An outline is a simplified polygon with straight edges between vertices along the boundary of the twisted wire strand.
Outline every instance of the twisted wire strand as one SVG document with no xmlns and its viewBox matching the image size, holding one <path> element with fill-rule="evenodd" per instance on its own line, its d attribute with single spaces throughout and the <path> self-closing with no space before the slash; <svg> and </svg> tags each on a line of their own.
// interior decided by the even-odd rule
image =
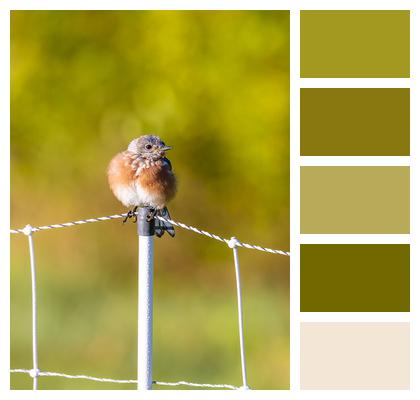
<svg viewBox="0 0 420 400">
<path fill-rule="evenodd" d="M 230 239 L 227 239 L 215 234 L 210 233 L 192 226 L 186 225 L 186 224 L 169 219 L 164 218 L 160 216 L 154 217 L 162 221 L 168 222 L 174 225 L 184 229 L 192 231 L 198 234 L 206 236 L 225 243 L 229 245 Z M 257 245 L 253 245 L 237 241 L 236 246 L 270 253 L 275 254 L 290 256 L 290 252 L 268 248 Z"/>
<path fill-rule="evenodd" d="M 225 389 L 238 390 L 242 388 L 238 387 L 228 384 L 216 384 L 200 383 L 196 383 L 183 381 L 173 382 L 169 382 L 153 381 L 153 384 L 167 386 L 186 386 L 197 387 L 216 388 Z"/>
<path fill-rule="evenodd" d="M 31 227 L 32 232 L 47 230 L 58 228 L 62 228 L 85 224 L 90 223 L 106 221 L 116 219 L 127 217 L 127 213 L 123 213 L 121 214 L 117 214 L 113 215 L 87 219 L 83 220 L 74 221 L 65 223 L 48 225 L 36 227 Z M 14 234 L 25 233 L 25 228 L 20 229 L 11 229 L 9 233 Z"/>
<path fill-rule="evenodd" d="M 100 382 L 104 382 L 124 384 L 131 383 L 137 383 L 137 380 L 128 380 L 105 378 L 96 377 L 85 375 L 73 375 L 62 373 L 46 371 L 36 371 L 35 375 L 39 376 L 60 377 L 70 379 L 81 379 L 95 381 Z M 173 382 L 153 381 L 152 383 L 156 385 L 167 386 L 181 386 L 202 387 L 213 388 L 228 389 L 237 390 L 241 388 L 232 385 L 226 384 L 217 384 L 199 383 L 183 381 Z M 10 372 L 13 373 L 26 373 L 32 377 L 34 374 L 34 370 L 22 369 L 11 369 Z"/>
<path fill-rule="evenodd" d="M 90 223 L 107 221 L 126 217 L 128 213 L 123 213 L 121 214 L 116 214 L 112 215 L 69 222 L 57 224 L 47 225 L 36 227 L 30 227 L 31 232 L 35 232 L 59 228 L 62 228 L 80 225 Z M 207 237 L 229 244 L 229 240 L 220 236 L 174 220 L 165 218 L 157 215 L 155 218 L 186 230 L 188 230 Z M 238 241 L 236 245 L 242 247 L 254 250 L 287 256 L 290 256 L 290 252 L 263 247 L 258 245 L 254 245 Z M 10 229 L 10 234 L 26 234 L 25 227 L 20 229 Z"/>
</svg>

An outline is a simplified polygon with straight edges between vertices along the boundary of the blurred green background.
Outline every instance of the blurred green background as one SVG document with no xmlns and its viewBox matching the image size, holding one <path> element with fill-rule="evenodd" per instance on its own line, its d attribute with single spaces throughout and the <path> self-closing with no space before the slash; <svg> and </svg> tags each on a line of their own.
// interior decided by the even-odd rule
<svg viewBox="0 0 420 400">
<path fill-rule="evenodd" d="M 131 139 L 145 133 L 156 133 L 175 149 L 168 154 L 179 180 L 179 193 L 169 208 L 174 219 L 228 237 L 235 235 L 242 241 L 285 250 L 289 249 L 289 12 L 283 11 L 14 11 L 11 15 L 12 64 L 11 133 L 12 227 L 35 226 L 124 212 L 123 206 L 113 197 L 107 185 L 106 168 L 114 154 L 126 148 Z M 119 220 L 35 233 L 39 299 L 39 365 L 42 370 L 135 380 L 137 365 L 137 241 L 135 225 Z M 155 270 L 153 377 L 157 380 L 241 384 L 234 273 L 232 251 L 223 244 L 178 228 L 176 237 L 156 239 Z M 255 389 L 287 389 L 289 385 L 289 258 L 243 249 L 239 251 L 243 283 L 244 317 L 249 383 Z M 11 368 L 31 368 L 30 271 L 26 236 L 14 235 L 11 240 Z M 40 379 L 40 389 L 134 389 L 136 385 L 122 385 L 47 377 Z M 12 389 L 31 389 L 31 380 L 27 375 L 11 374 Z"/>
</svg>

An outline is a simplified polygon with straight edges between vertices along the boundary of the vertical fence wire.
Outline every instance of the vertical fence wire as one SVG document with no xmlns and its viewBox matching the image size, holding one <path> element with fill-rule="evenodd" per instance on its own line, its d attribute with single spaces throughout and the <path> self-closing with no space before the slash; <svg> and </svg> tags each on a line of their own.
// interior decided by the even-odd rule
<svg viewBox="0 0 420 400">
<path fill-rule="evenodd" d="M 242 389 L 250 389 L 247 382 L 246 358 L 245 353 L 244 335 L 243 322 L 243 316 L 241 286 L 240 269 L 238 253 L 238 247 L 239 241 L 233 236 L 228 243 L 228 245 L 233 251 L 235 269 L 236 287 L 237 292 L 238 314 L 239 339 L 240 343 L 241 364 L 242 378 Z"/>
<path fill-rule="evenodd" d="M 38 323 L 37 304 L 37 295 L 36 272 L 35 253 L 34 248 L 33 231 L 31 226 L 27 225 L 22 232 L 28 237 L 29 251 L 30 257 L 31 279 L 32 305 L 32 342 L 33 364 L 33 368 L 30 372 L 30 375 L 33 379 L 33 390 L 38 390 L 38 378 L 39 374 L 38 361 L 38 342 L 37 327 Z"/>
</svg>

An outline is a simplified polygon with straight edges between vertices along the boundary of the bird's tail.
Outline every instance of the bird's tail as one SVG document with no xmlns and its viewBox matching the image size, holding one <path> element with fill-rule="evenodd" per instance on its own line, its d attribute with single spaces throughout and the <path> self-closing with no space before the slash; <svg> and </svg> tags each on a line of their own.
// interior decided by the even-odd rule
<svg viewBox="0 0 420 400">
<path fill-rule="evenodd" d="M 176 236 L 175 235 L 175 230 L 172 224 L 168 223 L 170 222 L 163 221 L 157 218 L 155 218 L 155 232 L 156 236 L 160 238 L 165 232 L 166 231 L 172 237 Z M 166 206 L 162 209 L 157 211 L 157 216 L 160 216 L 166 219 L 171 219 L 169 212 Z"/>
</svg>

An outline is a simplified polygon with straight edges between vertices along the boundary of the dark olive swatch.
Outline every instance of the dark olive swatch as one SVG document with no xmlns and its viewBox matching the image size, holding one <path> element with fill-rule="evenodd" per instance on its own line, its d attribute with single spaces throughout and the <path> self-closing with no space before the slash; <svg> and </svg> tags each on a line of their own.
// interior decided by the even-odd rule
<svg viewBox="0 0 420 400">
<path fill-rule="evenodd" d="M 310 10 L 301 12 L 300 19 L 300 44 L 301 78 L 332 77 L 346 77 L 350 78 L 363 77 L 391 77 L 406 78 L 410 76 L 410 12 L 403 10 L 347 10 L 333 11 Z"/>
<path fill-rule="evenodd" d="M 301 118 L 300 125 L 300 143 L 302 156 L 410 156 L 410 90 L 406 88 L 347 88 L 343 89 L 305 88 L 300 91 Z"/>
<path fill-rule="evenodd" d="M 302 312 L 410 312 L 410 248 L 408 244 L 303 244 L 300 248 L 300 308 Z"/>
</svg>

